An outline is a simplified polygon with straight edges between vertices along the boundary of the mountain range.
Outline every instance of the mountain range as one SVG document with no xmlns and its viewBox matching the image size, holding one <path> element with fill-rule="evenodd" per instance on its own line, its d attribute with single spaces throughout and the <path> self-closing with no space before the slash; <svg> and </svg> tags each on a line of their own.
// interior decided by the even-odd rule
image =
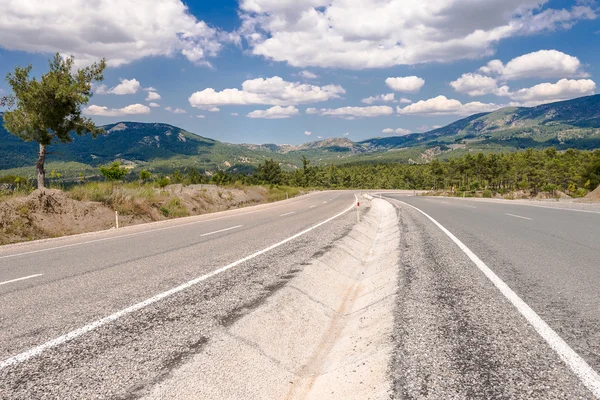
<svg viewBox="0 0 600 400">
<path fill-rule="evenodd" d="M 133 168 L 148 168 L 165 173 L 175 168 L 194 167 L 203 170 L 228 169 L 251 171 L 261 160 L 272 158 L 282 163 L 285 168 L 297 168 L 301 163 L 301 157 L 305 156 L 316 163 L 379 162 L 405 162 L 418 163 L 427 162 L 434 158 L 448 158 L 470 152 L 514 151 L 518 149 L 554 147 L 560 150 L 569 148 L 586 149 L 600 148 L 600 94 L 576 99 L 531 107 L 508 107 L 493 112 L 473 115 L 432 131 L 389 137 L 379 137 L 354 143 L 347 138 L 331 138 L 299 145 L 255 144 L 230 144 L 199 136 L 172 125 L 156 123 L 122 122 L 104 126 L 106 133 L 94 139 L 90 135 L 74 136 L 71 144 L 57 144 L 50 147 L 49 168 L 56 168 L 69 176 L 75 173 L 92 174 L 97 173 L 97 166 L 119 159 Z M 4 175 L 11 173 L 31 174 L 37 155 L 37 144 L 24 142 L 0 127 L 0 173 Z"/>
</svg>

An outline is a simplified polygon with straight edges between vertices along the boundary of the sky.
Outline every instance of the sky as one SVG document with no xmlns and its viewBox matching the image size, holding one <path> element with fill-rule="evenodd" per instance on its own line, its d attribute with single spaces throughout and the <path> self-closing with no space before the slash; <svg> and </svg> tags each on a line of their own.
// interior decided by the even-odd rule
<svg viewBox="0 0 600 400">
<path fill-rule="evenodd" d="M 530 106 L 594 94 L 598 91 L 594 78 L 600 74 L 600 7 L 594 0 L 239 0 L 193 1 L 167 0 L 52 0 L 0 0 L 0 76 L 4 76 L 18 66 L 32 65 L 35 77 L 47 72 L 47 60 L 57 52 L 64 56 L 73 55 L 79 68 L 106 58 L 105 81 L 98 83 L 84 113 L 100 125 L 126 121 L 169 123 L 205 137 L 233 143 L 262 143 L 295 144 L 327 138 L 347 138 L 356 141 L 382 136 L 394 136 L 431 130 L 472 114 L 511 106 Z M 0 79 L 0 96 L 12 92 L 6 81 Z"/>
</svg>

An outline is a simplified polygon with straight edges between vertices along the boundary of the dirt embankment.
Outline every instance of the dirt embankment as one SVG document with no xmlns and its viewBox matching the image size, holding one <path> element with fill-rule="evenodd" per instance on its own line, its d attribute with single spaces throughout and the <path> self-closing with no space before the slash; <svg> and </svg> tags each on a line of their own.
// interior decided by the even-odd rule
<svg viewBox="0 0 600 400">
<path fill-rule="evenodd" d="M 53 189 L 36 190 L 26 197 L 13 198 L 0 203 L 0 245 L 5 244 L 109 229 L 115 227 L 115 211 L 119 211 L 119 225 L 125 226 L 191 215 L 196 215 L 261 203 L 269 201 L 269 191 L 264 187 L 220 188 L 210 185 L 193 185 L 185 187 L 181 185 L 172 185 L 162 189 L 148 188 L 137 190 L 129 188 L 115 188 L 108 194 L 69 192 Z M 95 198 L 100 201 L 90 201 Z"/>
<path fill-rule="evenodd" d="M 600 186 L 598 186 L 595 190 L 587 194 L 585 198 L 587 200 L 595 201 L 599 201 L 600 203 Z"/>
</svg>

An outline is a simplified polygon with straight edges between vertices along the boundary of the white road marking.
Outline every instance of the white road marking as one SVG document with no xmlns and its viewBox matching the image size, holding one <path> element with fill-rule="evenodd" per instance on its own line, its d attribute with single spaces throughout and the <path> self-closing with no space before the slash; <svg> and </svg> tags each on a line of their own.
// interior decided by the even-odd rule
<svg viewBox="0 0 600 400">
<path fill-rule="evenodd" d="M 212 235 L 214 234 L 223 232 L 238 228 L 244 226 L 242 225 L 238 225 L 236 226 L 219 230 L 207 233 L 200 235 L 201 237 L 206 236 Z"/>
<path fill-rule="evenodd" d="M 11 283 L 28 279 L 44 275 L 42 274 L 35 274 L 33 275 L 32 275 L 15 279 L 7 281 L 1 282 L 0 281 L 0 285 L 8 284 Z"/>
<path fill-rule="evenodd" d="M 312 208 L 316 207 L 316 205 L 312 205 L 308 208 Z"/>
<path fill-rule="evenodd" d="M 532 218 L 525 217 L 521 216 L 508 213 L 505 213 L 505 215 L 517 218 L 528 220 L 532 220 Z"/>
<path fill-rule="evenodd" d="M 600 398 L 600 375 L 588 365 L 586 361 L 580 356 L 527 304 L 505 283 L 476 255 L 454 235 L 438 222 L 430 216 L 418 208 L 399 200 L 395 200 L 418 211 L 430 220 L 450 238 L 475 264 L 486 276 L 526 319 L 530 324 L 547 343 L 559 356 L 578 377 L 585 386 L 593 393 L 595 397 Z"/>
<path fill-rule="evenodd" d="M 220 217 L 201 219 L 202 220 L 159 228 L 115 236 L 105 238 L 95 239 L 87 241 L 52 247 L 43 249 L 28 251 L 26 252 L 0 256 L 0 259 L 10 258 L 15 257 L 32 254 L 49 251 L 78 246 L 93 243 L 111 240 L 156 232 L 187 226 L 193 225 L 205 222 L 209 222 L 238 216 L 252 214 L 261 212 L 265 210 L 282 207 L 289 204 L 275 205 L 272 208 L 255 210 L 251 211 L 237 213 Z M 97 233 L 108 232 L 106 231 L 99 231 Z M 70 237 L 66 236 L 62 239 Z M 218 212 L 213 214 L 219 214 Z"/>
<path fill-rule="evenodd" d="M 299 237 L 343 215 L 353 209 L 355 203 L 353 202 L 351 206 L 339 213 L 313 226 L 255 253 L 231 263 L 225 266 L 175 287 L 129 307 L 79 328 L 24 352 L 11 357 L 0 362 L 0 370 L 5 368 L 28 360 L 42 353 L 47 350 L 65 343 L 90 332 L 100 327 L 157 302 L 163 299 L 183 291 L 208 279 L 252 259 L 270 251 Z M 355 202 L 359 199 L 355 196 Z"/>
<path fill-rule="evenodd" d="M 293 214 L 296 212 L 294 211 L 286 213 L 280 215 L 280 217 L 281 217 Z"/>
<path fill-rule="evenodd" d="M 326 204 L 327 202 L 328 201 L 323 201 L 323 204 Z"/>
<path fill-rule="evenodd" d="M 465 205 L 461 205 L 468 208 L 477 208 L 475 206 Z"/>
</svg>

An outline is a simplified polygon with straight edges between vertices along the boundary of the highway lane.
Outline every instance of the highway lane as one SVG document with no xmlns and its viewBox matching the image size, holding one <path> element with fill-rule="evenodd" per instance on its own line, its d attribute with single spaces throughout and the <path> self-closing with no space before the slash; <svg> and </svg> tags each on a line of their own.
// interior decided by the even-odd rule
<svg viewBox="0 0 600 400">
<path fill-rule="evenodd" d="M 282 202 L 156 224 L 25 244 L 0 248 L 0 282 L 9 282 L 0 286 L 0 359 L 4 360 L 87 324 L 238 260 L 292 236 L 341 212 L 355 202 L 354 193 L 346 191 L 316 193 Z M 269 291 L 292 266 L 307 259 L 342 234 L 355 219 L 354 215 L 346 215 L 338 221 L 333 221 L 281 247 L 207 281 L 167 303 L 195 296 L 184 305 L 204 300 L 208 301 L 207 309 L 218 308 L 203 326 L 214 324 L 214 319 L 223 318 L 246 303 L 255 301 Z M 162 317 L 142 324 L 144 330 L 152 329 L 147 324 L 166 326 L 173 320 L 172 312 L 164 312 L 165 305 L 157 304 L 138 313 L 159 313 Z M 41 356 L 24 363 L 28 375 L 40 368 L 38 362 L 56 366 L 57 361 L 50 356 Z M 23 380 L 23 365 L 7 368 L 0 373 L 17 374 Z M 6 393 L 15 390 L 15 381 L 0 377 Z M 102 351 L 118 352 L 118 346 L 106 344 Z M 74 343 L 64 346 L 69 353 L 82 346 Z M 125 323 L 135 326 L 140 322 L 132 315 Z M 86 363 L 82 363 L 78 376 L 87 375 Z M 145 374 L 136 378 L 144 381 L 153 369 L 149 366 Z M 226 298 L 215 306 L 211 299 L 216 296 Z M 99 332 L 95 332 L 95 340 L 108 340 Z M 189 331 L 183 338 L 191 348 Z M 158 346 L 155 339 L 149 340 L 149 346 Z M 44 274 L 23 280 L 16 279 L 37 274 Z M 56 380 L 56 376 L 49 375 L 43 379 Z M 48 353 L 61 352 L 60 346 Z M 123 390 L 118 384 L 112 390 Z M 174 310 L 175 315 L 185 312 Z M 65 361 L 69 354 L 62 354 Z"/>
<path fill-rule="evenodd" d="M 420 209 L 435 219 L 468 247 L 546 322 L 574 350 L 596 371 L 600 371 L 600 298 L 598 290 L 600 286 L 600 213 L 538 207 L 518 204 L 434 197 L 408 197 L 400 195 L 384 194 L 388 198 L 401 200 Z"/>
</svg>

